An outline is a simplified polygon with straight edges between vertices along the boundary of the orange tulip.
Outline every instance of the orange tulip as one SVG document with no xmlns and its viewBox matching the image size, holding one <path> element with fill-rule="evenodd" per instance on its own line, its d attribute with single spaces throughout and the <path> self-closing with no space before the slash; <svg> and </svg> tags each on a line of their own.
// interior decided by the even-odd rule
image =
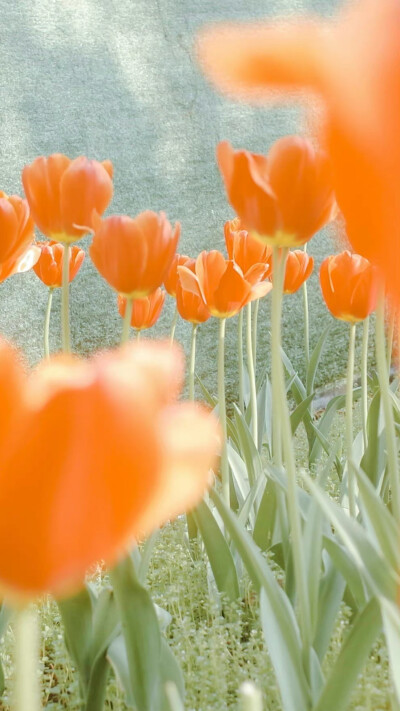
<svg viewBox="0 0 400 711">
<path fill-rule="evenodd" d="M 182 284 L 178 269 L 178 278 L 176 286 L 176 304 L 179 315 L 184 319 L 194 324 L 199 324 L 204 322 L 210 318 L 211 314 L 202 297 L 198 294 L 185 288 Z M 190 270 L 195 274 L 196 264 L 196 260 L 190 259 L 185 263 L 185 267 Z"/>
<path fill-rule="evenodd" d="M 132 539 L 148 533 L 171 517 L 196 505 L 210 482 L 209 471 L 219 447 L 216 419 L 199 406 L 176 401 L 183 379 L 182 355 L 177 348 L 162 344 L 130 344 L 123 349 L 99 355 L 87 361 L 65 356 L 57 357 L 42 365 L 29 376 L 25 374 L 13 349 L 3 341 L 0 346 L 0 386 L 3 418 L 0 439 L 0 502 L 2 513 L 0 524 L 0 586 L 13 598 L 33 596 L 44 592 L 65 595 L 82 585 L 87 568 L 100 559 L 112 565 Z"/>
<path fill-rule="evenodd" d="M 151 211 L 145 211 L 133 219 L 127 216 L 113 216 L 103 220 L 95 215 L 94 222 L 95 234 L 89 251 L 93 262 L 100 273 L 117 292 L 127 297 L 142 298 L 152 293 L 162 284 L 174 257 L 180 234 L 180 224 L 177 222 L 173 230 L 163 211 L 158 214 Z"/>
<path fill-rule="evenodd" d="M 176 297 L 176 292 L 178 277 L 178 267 L 183 265 L 190 261 L 190 258 L 186 255 L 181 255 L 176 253 L 174 257 L 170 267 L 164 279 L 164 286 L 168 294 L 172 296 L 172 297 Z"/>
<path fill-rule="evenodd" d="M 354 249 L 382 269 L 393 298 L 400 304 L 399 274 L 400 254 L 399 226 L 400 222 L 400 202 L 397 195 L 400 182 L 400 6 L 398 0 L 361 0 L 347 4 L 333 22 L 298 19 L 295 23 L 248 25 L 223 27 L 206 32 L 200 42 L 200 53 L 206 70 L 219 87 L 232 94 L 260 99 L 282 97 L 282 91 L 290 92 L 295 97 L 310 91 L 322 99 L 324 112 L 321 116 L 320 135 L 332 162 L 334 187 L 339 206 L 344 216 L 349 239 Z M 271 89 L 280 90 L 272 94 Z"/>
<path fill-rule="evenodd" d="M 186 291 L 190 291 L 204 301 L 212 315 L 221 318 L 227 318 L 233 316 L 240 311 L 242 307 L 251 301 L 260 298 L 268 293 L 272 287 L 271 283 L 263 282 L 252 283 L 246 280 L 240 267 L 231 260 L 226 260 L 220 252 L 214 250 L 210 252 L 203 251 L 197 258 L 194 272 L 185 266 L 178 267 L 179 274 L 182 286 Z"/>
<path fill-rule="evenodd" d="M 301 250 L 288 251 L 287 257 L 283 290 L 284 294 L 292 294 L 296 292 L 309 277 L 313 271 L 314 263 L 313 257 Z"/>
<path fill-rule="evenodd" d="M 364 319 L 376 309 L 378 286 L 377 270 L 363 256 L 352 254 L 347 250 L 339 254 L 330 256 L 322 262 L 320 270 L 320 283 L 323 297 L 328 308 L 334 317 L 349 322 L 356 322 Z"/>
<path fill-rule="evenodd" d="M 34 237 L 34 223 L 29 211 L 27 201 L 15 195 L 8 196 L 0 190 L 0 282 L 15 273 L 26 271 L 32 267 L 39 257 L 40 251 L 32 245 Z"/>
<path fill-rule="evenodd" d="M 267 157 L 243 150 L 235 151 L 228 142 L 221 142 L 217 149 L 217 156 L 220 169 L 223 176 L 229 201 L 241 220 L 243 225 L 252 235 L 266 244 L 290 247 L 302 245 L 306 242 L 335 215 L 335 202 L 331 184 L 332 183 L 330 165 L 325 155 L 315 150 L 309 141 L 298 136 L 287 136 L 277 141 L 271 148 Z"/>
<path fill-rule="evenodd" d="M 64 247 L 63 243 L 52 242 L 40 242 L 36 243 L 40 250 L 40 258 L 34 267 L 34 271 L 44 284 L 51 288 L 62 286 L 62 266 Z M 69 249 L 69 282 L 71 282 L 76 276 L 81 267 L 85 257 L 85 252 L 75 244 Z"/>
<path fill-rule="evenodd" d="M 138 331 L 151 328 L 155 324 L 159 317 L 165 301 L 166 293 L 161 288 L 157 288 L 153 293 L 148 296 L 141 299 L 134 299 L 133 302 L 130 325 Z M 121 317 L 125 317 L 126 303 L 126 298 L 118 294 L 118 307 Z"/>
<path fill-rule="evenodd" d="M 113 169 L 110 161 L 99 162 L 82 156 L 72 160 L 61 154 L 53 154 L 47 158 L 39 157 L 23 169 L 22 181 L 33 219 L 44 235 L 58 242 L 69 243 L 77 240 L 92 229 L 92 214 L 95 209 L 100 215 L 105 211 L 111 200 L 113 192 L 112 178 Z"/>
<path fill-rule="evenodd" d="M 235 262 L 241 269 L 246 279 L 252 281 L 258 281 L 269 276 L 271 271 L 272 249 L 269 245 L 262 244 L 260 241 L 251 236 L 242 226 L 239 217 L 225 223 L 224 230 L 225 242 L 229 258 Z M 259 276 L 262 271 L 264 272 L 263 277 Z"/>
</svg>

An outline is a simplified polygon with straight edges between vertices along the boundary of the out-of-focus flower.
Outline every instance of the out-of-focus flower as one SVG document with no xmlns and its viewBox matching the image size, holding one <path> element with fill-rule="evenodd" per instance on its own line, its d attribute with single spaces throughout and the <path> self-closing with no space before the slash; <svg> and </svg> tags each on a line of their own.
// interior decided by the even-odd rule
<svg viewBox="0 0 400 711">
<path fill-rule="evenodd" d="M 25 166 L 22 173 L 22 181 L 33 219 L 44 235 L 57 242 L 69 243 L 77 240 L 92 229 L 92 219 L 93 211 L 102 214 L 110 203 L 113 193 L 112 175 L 113 169 L 110 161 L 99 162 L 82 156 L 72 160 L 61 154 L 54 154 L 48 157 L 38 157 L 29 165 Z"/>
<path fill-rule="evenodd" d="M 9 196 L 0 190 L 0 282 L 15 273 L 27 271 L 34 265 L 40 255 L 40 250 L 32 246 L 34 235 L 34 223 L 29 211 L 28 202 L 16 195 Z"/>
<path fill-rule="evenodd" d="M 200 40 L 199 51 L 205 70 L 220 88 L 238 97 L 263 99 L 270 98 L 286 99 L 288 93 L 296 98 L 310 92 L 322 99 L 323 112 L 320 117 L 320 136 L 332 162 L 334 187 L 338 203 L 346 222 L 347 234 L 354 250 L 381 268 L 393 298 L 400 303 L 400 204 L 398 193 L 400 182 L 400 7 L 398 0 L 361 0 L 347 4 L 334 21 L 300 19 L 296 22 L 270 24 L 223 26 L 206 31 Z"/>
<path fill-rule="evenodd" d="M 45 285 L 51 288 L 62 286 L 62 267 L 64 248 L 64 244 L 51 241 L 49 242 L 39 242 L 35 244 L 40 248 L 40 256 L 38 262 L 34 265 L 34 270 L 37 275 Z M 76 276 L 81 267 L 85 257 L 85 252 L 75 244 L 69 249 L 69 282 L 71 282 Z"/>
<path fill-rule="evenodd" d="M 176 223 L 173 230 L 163 211 L 158 214 L 151 211 L 146 211 L 133 218 L 126 216 L 114 216 L 101 220 L 98 216 L 94 216 L 94 237 L 89 251 L 93 262 L 100 273 L 117 292 L 127 297 L 142 298 L 153 292 L 162 284 L 174 257 L 180 234 L 180 224 Z"/>
<path fill-rule="evenodd" d="M 322 262 L 320 270 L 320 283 L 323 297 L 328 308 L 334 317 L 349 322 L 356 322 L 364 319 L 375 310 L 379 283 L 377 269 L 370 264 L 368 260 L 358 254 L 352 254 L 347 250 L 339 254 L 330 256 Z"/>
<path fill-rule="evenodd" d="M 241 269 L 244 275 L 247 280 L 256 282 L 268 277 L 271 273 L 272 249 L 269 245 L 263 244 L 257 239 L 256 239 L 242 227 L 240 219 L 238 217 L 224 223 L 224 230 L 225 242 L 229 258 L 235 262 Z"/>
<path fill-rule="evenodd" d="M 166 292 L 158 287 L 153 293 L 146 297 L 139 299 L 133 299 L 132 312 L 130 323 L 131 326 L 138 331 L 151 328 L 155 324 L 159 317 L 165 301 Z M 121 318 L 125 316 L 127 298 L 118 294 L 118 308 Z"/>
<path fill-rule="evenodd" d="M 185 255 L 181 255 L 176 253 L 174 257 L 170 267 L 164 279 L 164 286 L 168 294 L 175 298 L 178 278 L 178 267 L 183 265 L 190 261 L 189 256 Z"/>
<path fill-rule="evenodd" d="M 179 315 L 184 319 L 194 324 L 199 324 L 204 322 L 210 318 L 211 314 L 201 295 L 185 288 L 182 284 L 178 269 L 178 278 L 176 286 L 176 304 Z M 195 274 L 196 264 L 195 259 L 189 259 L 184 266 Z"/>
<path fill-rule="evenodd" d="M 287 256 L 283 289 L 284 294 L 294 294 L 310 276 L 313 270 L 314 264 L 314 258 L 302 250 L 288 251 Z"/>
<path fill-rule="evenodd" d="M 65 356 L 57 357 L 43 364 L 27 377 L 14 350 L 3 341 L 0 346 L 0 384 L 2 415 L 0 438 L 0 585 L 12 599 L 50 592 L 59 596 L 68 594 L 81 585 L 88 567 L 101 559 L 112 565 L 131 540 L 148 533 L 171 517 L 191 508 L 199 501 L 210 482 L 209 471 L 219 450 L 219 433 L 216 420 L 209 412 L 194 404 L 178 403 L 177 398 L 182 385 L 183 365 L 181 352 L 168 344 L 130 344 L 122 349 L 83 360 Z"/>
<path fill-rule="evenodd" d="M 235 151 L 227 141 L 219 143 L 217 150 L 218 163 L 223 176 L 229 202 L 238 214 L 244 228 L 265 244 L 292 247 L 304 244 L 336 214 L 336 205 L 332 189 L 332 180 L 330 164 L 325 155 L 315 150 L 309 141 L 299 136 L 287 136 L 275 142 L 266 156 L 255 154 L 245 150 Z"/>
<path fill-rule="evenodd" d="M 178 270 L 182 287 L 187 291 L 191 291 L 204 301 L 212 315 L 221 318 L 233 317 L 245 305 L 250 301 L 260 298 L 268 293 L 272 287 L 272 284 L 265 282 L 252 283 L 246 280 L 240 267 L 231 260 L 226 260 L 219 251 L 215 250 L 209 252 L 203 251 L 197 258 L 194 272 L 186 266 L 180 266 Z"/>
</svg>

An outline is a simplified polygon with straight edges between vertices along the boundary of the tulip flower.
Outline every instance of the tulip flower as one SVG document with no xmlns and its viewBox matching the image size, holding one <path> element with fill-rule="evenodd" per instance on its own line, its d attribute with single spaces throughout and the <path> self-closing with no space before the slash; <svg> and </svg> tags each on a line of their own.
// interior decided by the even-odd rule
<svg viewBox="0 0 400 711">
<path fill-rule="evenodd" d="M 157 288 L 153 293 L 148 296 L 141 299 L 134 299 L 131 317 L 130 324 L 138 333 L 143 330 L 151 328 L 157 321 L 159 317 L 165 301 L 166 293 L 161 288 Z M 118 295 L 118 309 L 120 314 L 124 319 L 126 309 L 127 299 L 121 295 Z"/>
<path fill-rule="evenodd" d="M 303 285 L 310 276 L 313 270 L 314 264 L 314 258 L 307 253 L 301 250 L 288 251 L 284 278 L 283 291 L 284 294 L 294 294 Z"/>
<path fill-rule="evenodd" d="M 352 254 L 347 250 L 339 254 L 330 256 L 322 262 L 320 270 L 320 283 L 323 297 L 328 308 L 334 317 L 352 323 L 363 320 L 376 309 L 378 286 L 377 270 L 363 256 Z"/>
<path fill-rule="evenodd" d="M 225 242 L 229 258 L 235 262 L 241 269 L 247 280 L 252 280 L 259 281 L 259 273 L 255 265 L 263 265 L 269 267 L 267 271 L 264 270 L 263 278 L 267 278 L 271 270 L 272 250 L 270 246 L 263 244 L 244 229 L 239 218 L 225 222 L 224 229 Z"/>
<path fill-rule="evenodd" d="M 199 324 L 204 322 L 210 318 L 211 314 L 201 295 L 192 291 L 192 289 L 187 289 L 182 282 L 180 276 L 180 267 L 178 267 L 178 279 L 176 285 L 176 301 L 178 313 L 183 319 L 188 321 L 193 324 Z M 195 274 L 196 272 L 196 261 L 193 259 L 188 259 L 184 266 Z"/>
<path fill-rule="evenodd" d="M 32 245 L 34 237 L 34 223 L 29 211 L 28 202 L 16 195 L 8 196 L 0 190 L 0 283 L 13 274 L 27 271 L 33 267 L 40 255 L 40 250 Z"/>
<path fill-rule="evenodd" d="M 2 513 L 0 524 L 0 585 L 10 599 L 27 598 L 49 591 L 59 596 L 67 595 L 83 584 L 85 571 L 99 559 L 112 566 L 132 540 L 147 534 L 170 518 L 196 505 L 210 482 L 209 472 L 218 450 L 218 432 L 215 417 L 197 405 L 177 402 L 183 375 L 182 355 L 177 347 L 161 344 L 130 344 L 122 349 L 84 360 L 62 355 L 45 362 L 29 376 L 24 372 L 18 355 L 3 341 L 0 345 L 0 385 L 3 417 L 0 438 L 0 502 Z"/>
<path fill-rule="evenodd" d="M 179 277 L 178 271 L 178 267 L 183 265 L 190 261 L 191 261 L 188 255 L 181 255 L 176 253 L 174 257 L 166 275 L 164 279 L 164 286 L 166 290 L 169 295 L 175 298 L 176 296 L 177 284 Z"/>
<path fill-rule="evenodd" d="M 256 238 L 265 244 L 276 245 L 280 247 L 292 247 L 304 244 L 336 214 L 336 205 L 333 194 L 331 170 L 329 162 L 324 154 L 315 150 L 308 140 L 298 136 L 287 136 L 277 141 L 272 147 L 267 156 L 258 155 L 245 150 L 235 151 L 227 141 L 221 142 L 217 149 L 217 159 L 224 181 L 229 202 L 237 213 L 244 227 Z"/>
<path fill-rule="evenodd" d="M 60 288 L 62 285 L 62 267 L 64 248 L 64 244 L 51 241 L 49 242 L 39 242 L 35 244 L 40 248 L 40 257 L 34 268 L 36 274 L 44 284 L 50 288 Z M 81 267 L 85 257 L 85 251 L 74 244 L 69 251 L 69 282 L 71 282 L 76 276 Z"/>
</svg>

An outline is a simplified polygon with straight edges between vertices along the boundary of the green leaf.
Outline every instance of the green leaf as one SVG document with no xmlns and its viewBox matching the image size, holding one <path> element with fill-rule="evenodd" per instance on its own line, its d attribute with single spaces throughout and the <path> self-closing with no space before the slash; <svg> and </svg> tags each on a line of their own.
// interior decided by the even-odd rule
<svg viewBox="0 0 400 711">
<path fill-rule="evenodd" d="M 400 677 L 399 673 L 400 665 L 400 609 L 399 605 L 380 597 L 380 604 L 384 628 L 392 674 L 392 678 L 394 685 L 398 703 L 400 704 Z"/>
<path fill-rule="evenodd" d="M 323 348 L 325 344 L 328 334 L 330 330 L 331 324 L 328 324 L 324 330 L 319 338 L 317 343 L 311 354 L 307 370 L 306 379 L 306 391 L 308 396 L 313 392 L 314 388 L 315 377 L 322 353 Z"/>
<path fill-rule="evenodd" d="M 161 691 L 162 711 L 170 711 L 170 705 L 165 690 L 166 684 L 172 682 L 179 694 L 179 696 L 183 704 L 185 696 L 185 687 L 183 674 L 180 666 L 178 662 L 166 640 L 162 637 L 161 644 L 161 664 L 160 669 L 162 686 Z"/>
<path fill-rule="evenodd" d="M 367 422 L 367 446 L 361 461 L 360 465 L 363 470 L 376 488 L 380 487 L 384 475 L 386 463 L 385 446 L 384 423 L 381 410 L 380 399 L 380 391 L 378 390 L 373 397 L 369 406 Z"/>
<path fill-rule="evenodd" d="M 253 538 L 258 547 L 262 550 L 267 550 L 270 546 L 272 542 L 277 510 L 276 484 L 268 477 L 257 513 L 253 533 Z"/>
<path fill-rule="evenodd" d="M 332 560 L 336 569 L 340 572 L 347 584 L 350 590 L 358 609 L 362 609 L 366 602 L 366 597 L 363 582 L 358 569 L 354 564 L 353 560 L 346 548 L 339 543 L 339 541 L 332 537 L 324 537 L 324 546 Z"/>
<path fill-rule="evenodd" d="M 261 458 L 247 424 L 242 414 L 234 403 L 234 418 L 239 440 L 239 452 L 246 465 L 250 486 L 252 486 L 258 477 L 262 470 L 262 465 Z"/>
<path fill-rule="evenodd" d="M 308 396 L 300 403 L 297 406 L 290 415 L 290 419 L 292 435 L 294 435 L 299 425 L 303 420 L 307 412 L 309 414 L 310 405 L 314 398 L 315 393 L 313 392 Z"/>
<path fill-rule="evenodd" d="M 57 603 L 62 619 L 64 627 L 66 646 L 74 662 L 78 669 L 81 683 L 85 694 L 89 683 L 91 662 L 90 657 L 90 648 L 92 637 L 92 597 L 86 586 L 79 593 L 69 598 L 57 600 Z"/>
<path fill-rule="evenodd" d="M 315 629 L 313 644 L 316 653 L 321 661 L 323 660 L 330 643 L 333 631 L 341 605 L 346 585 L 346 581 L 342 575 L 333 564 L 329 556 L 324 551 L 323 556 L 325 559 L 325 570 L 320 582 L 318 597 L 318 606 L 317 610 L 318 614 Z"/>
</svg>

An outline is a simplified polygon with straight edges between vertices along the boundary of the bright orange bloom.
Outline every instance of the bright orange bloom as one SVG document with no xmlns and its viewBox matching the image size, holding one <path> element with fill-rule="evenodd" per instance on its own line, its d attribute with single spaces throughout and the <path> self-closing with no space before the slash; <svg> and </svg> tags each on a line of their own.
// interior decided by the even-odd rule
<svg viewBox="0 0 400 711">
<path fill-rule="evenodd" d="M 112 175 L 113 169 L 110 161 L 99 162 L 82 156 L 72 160 L 61 154 L 53 154 L 47 158 L 42 156 L 37 158 L 23 169 L 22 181 L 33 219 L 45 236 L 59 242 L 69 243 L 77 240 L 92 229 L 92 211 L 102 214 L 110 203 L 113 193 Z"/>
<path fill-rule="evenodd" d="M 185 288 L 182 284 L 178 267 L 178 278 L 176 288 L 176 304 L 179 315 L 184 319 L 194 324 L 199 324 L 204 322 L 210 318 L 211 314 L 201 295 Z M 189 259 L 184 266 L 195 274 L 196 268 L 196 261 L 193 259 Z"/>
<path fill-rule="evenodd" d="M 299 136 L 287 136 L 276 141 L 266 156 L 251 153 L 245 150 L 235 151 L 227 141 L 219 143 L 217 150 L 218 163 L 223 176 L 229 201 L 237 213 L 243 225 L 252 235 L 266 244 L 292 247 L 304 244 L 335 215 L 335 206 L 330 165 L 325 155 L 320 152 L 316 152 L 309 141 Z"/>
<path fill-rule="evenodd" d="M 176 292 L 178 277 L 178 267 L 183 265 L 190 261 L 189 256 L 185 255 L 181 255 L 176 253 L 174 257 L 170 267 L 164 279 L 164 286 L 168 294 L 172 296 L 172 297 L 176 297 Z"/>
<path fill-rule="evenodd" d="M 197 258 L 194 272 L 186 266 L 180 266 L 178 270 L 182 286 L 186 291 L 190 291 L 202 299 L 205 303 L 213 316 L 224 318 L 234 316 L 244 305 L 253 300 L 260 298 L 268 293 L 272 287 L 272 284 L 265 282 L 252 283 L 246 280 L 240 267 L 231 260 L 226 260 L 219 251 L 215 250 L 209 252 L 203 251 Z"/>
<path fill-rule="evenodd" d="M 287 257 L 283 290 L 284 294 L 294 294 L 310 276 L 314 267 L 314 258 L 302 250 L 288 251 Z"/>
<path fill-rule="evenodd" d="M 376 268 L 371 265 L 368 260 L 359 255 L 352 254 L 347 250 L 339 254 L 330 256 L 322 262 L 320 270 L 320 283 L 323 297 L 328 308 L 334 317 L 349 322 L 356 322 L 364 319 L 375 310 L 378 290 L 378 276 Z"/>
<path fill-rule="evenodd" d="M 162 308 L 165 302 L 166 292 L 158 287 L 153 293 L 146 297 L 133 300 L 132 314 L 130 324 L 133 328 L 139 331 L 151 328 L 157 321 L 161 313 Z M 118 307 L 121 317 L 125 317 L 126 303 L 126 298 L 119 294 L 118 297 Z"/>
<path fill-rule="evenodd" d="M 176 223 L 173 230 L 163 211 L 158 214 L 151 211 L 146 211 L 133 218 L 126 216 L 112 216 L 103 220 L 95 215 L 94 222 L 95 234 L 89 251 L 93 262 L 100 273 L 117 292 L 129 297 L 142 298 L 152 293 L 162 284 L 174 257 L 180 234 L 180 224 Z"/>
<path fill-rule="evenodd" d="M 50 242 L 39 242 L 35 244 L 40 248 L 40 258 L 34 267 L 34 271 L 44 284 L 51 288 L 62 286 L 62 267 L 64 248 L 63 244 L 52 241 Z M 85 252 L 75 244 L 69 248 L 69 282 L 71 282 L 76 276 L 81 267 L 85 257 Z"/>
<path fill-rule="evenodd" d="M 232 94 L 260 99 L 282 97 L 281 90 L 299 96 L 299 92 L 311 92 L 322 99 L 324 113 L 321 117 L 320 135 L 332 161 L 334 187 L 338 203 L 346 221 L 346 230 L 353 248 L 383 270 L 388 286 L 396 302 L 400 303 L 400 202 L 398 196 L 400 177 L 400 7 L 398 0 L 361 0 L 348 4 L 333 22 L 298 19 L 298 23 L 247 25 L 236 25 L 207 31 L 200 42 L 200 53 L 206 70 L 219 87 Z"/>
<path fill-rule="evenodd" d="M 16 195 L 8 196 L 0 190 L 0 282 L 15 273 L 26 271 L 32 267 L 39 257 L 40 251 L 32 247 L 34 236 L 34 223 L 29 211 L 28 202 Z"/>
<path fill-rule="evenodd" d="M 219 448 L 219 433 L 215 417 L 197 405 L 177 402 L 183 379 L 183 364 L 180 350 L 167 344 L 136 344 L 86 360 L 63 356 L 51 359 L 27 377 L 14 350 L 3 341 L 0 346 L 0 387 L 2 407 L 2 425 L 0 435 L 0 587 L 11 597 L 25 597 L 47 592 L 59 595 L 69 594 L 82 584 L 87 568 L 100 559 L 112 565 L 132 539 L 148 533 L 171 517 L 193 507 L 201 498 L 210 482 L 209 472 Z"/>
<path fill-rule="evenodd" d="M 241 269 L 246 279 L 252 281 L 258 281 L 263 278 L 267 278 L 271 272 L 272 248 L 256 239 L 243 228 L 239 217 L 224 223 L 224 230 L 225 242 L 229 258 L 235 262 Z M 259 276 L 263 270 L 263 276 Z"/>
</svg>

